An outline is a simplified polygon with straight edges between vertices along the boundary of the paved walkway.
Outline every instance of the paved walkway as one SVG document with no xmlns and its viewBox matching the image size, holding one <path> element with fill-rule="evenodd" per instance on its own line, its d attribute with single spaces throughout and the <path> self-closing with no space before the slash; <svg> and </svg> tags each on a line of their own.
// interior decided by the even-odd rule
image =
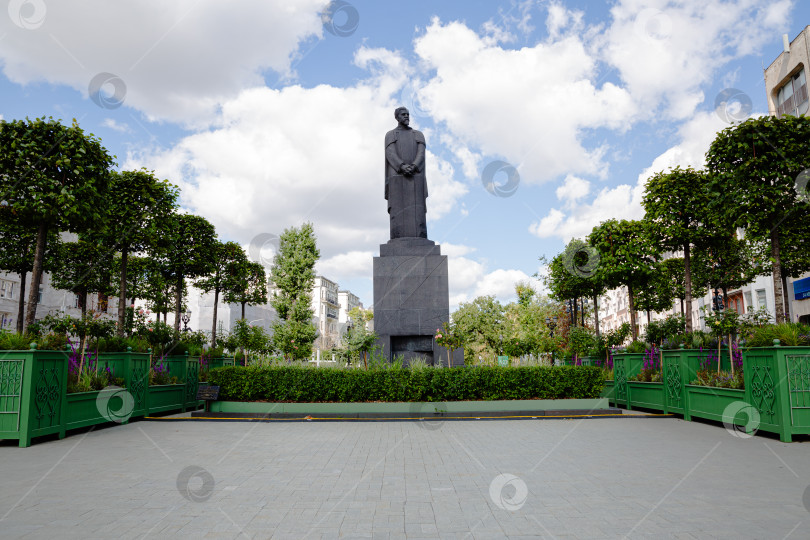
<svg viewBox="0 0 810 540">
<path fill-rule="evenodd" d="M 810 530 L 810 442 L 784 444 L 770 437 L 737 438 L 719 426 L 668 418 L 617 418 L 590 420 L 528 420 L 510 421 L 251 423 L 142 421 L 78 434 L 20 449 L 7 440 L 0 448 L 0 536 L 7 538 L 510 538 L 809 538 Z"/>
</svg>

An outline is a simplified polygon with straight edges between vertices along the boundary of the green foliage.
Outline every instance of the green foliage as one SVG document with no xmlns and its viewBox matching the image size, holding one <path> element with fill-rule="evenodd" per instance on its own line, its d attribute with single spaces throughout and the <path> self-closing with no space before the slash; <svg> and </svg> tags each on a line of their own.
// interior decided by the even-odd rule
<svg viewBox="0 0 810 540">
<path fill-rule="evenodd" d="M 132 348 L 132 352 L 144 353 L 148 352 L 150 345 L 148 341 L 142 337 L 135 336 L 129 337 L 112 336 L 107 338 L 98 338 L 90 342 L 87 349 L 98 353 L 121 352 L 126 352 L 128 348 Z"/>
<path fill-rule="evenodd" d="M 668 315 L 665 320 L 656 321 L 652 321 L 647 325 L 646 334 L 644 338 L 644 342 L 660 345 L 663 341 L 671 339 L 685 332 L 685 318 L 681 315 Z"/>
<path fill-rule="evenodd" d="M 588 238 L 588 242 L 599 251 L 600 259 L 598 272 L 603 277 L 605 285 L 610 288 L 624 286 L 628 287 L 629 306 L 631 321 L 631 335 L 636 338 L 635 303 L 634 294 L 647 283 L 653 270 L 653 266 L 661 247 L 650 239 L 650 223 L 641 221 L 631 221 L 610 219 L 594 228 Z"/>
<path fill-rule="evenodd" d="M 37 342 L 37 336 L 28 333 L 22 334 L 14 332 L 10 332 L 0 331 L 0 350 L 28 350 L 31 342 Z"/>
<path fill-rule="evenodd" d="M 217 241 L 214 245 L 214 253 L 212 271 L 209 275 L 197 281 L 194 285 L 205 293 L 214 291 L 212 331 L 211 336 L 212 345 L 216 343 L 217 321 L 217 307 L 220 294 L 231 295 L 238 295 L 246 286 L 241 283 L 248 259 L 242 247 L 237 242 L 221 242 Z M 266 280 L 262 279 L 262 284 Z"/>
<path fill-rule="evenodd" d="M 745 339 L 745 343 L 746 347 L 772 347 L 775 339 L 779 340 L 781 346 L 810 346 L 810 326 L 805 325 L 798 323 L 791 322 L 787 323 L 775 324 L 753 327 Z"/>
<path fill-rule="evenodd" d="M 478 356 L 493 357 L 499 353 L 505 316 L 505 307 L 493 296 L 476 297 L 471 303 L 461 303 L 452 317 L 456 330 L 465 346 L 465 364 L 476 364 Z"/>
<path fill-rule="evenodd" d="M 568 346 L 567 355 L 575 355 L 579 358 L 590 355 L 598 350 L 598 342 L 596 336 L 587 329 L 580 327 L 574 327 L 570 329 L 568 336 Z"/>
<path fill-rule="evenodd" d="M 275 288 L 271 303 L 276 310 L 280 319 L 274 326 L 273 342 L 275 348 L 289 358 L 300 360 L 310 357 L 317 331 L 312 322 L 311 291 L 315 276 L 314 266 L 320 255 L 311 223 L 305 223 L 300 229 L 294 228 L 286 229 L 280 237 L 279 252 L 275 255 L 271 275 L 271 280 Z"/>
<path fill-rule="evenodd" d="M 593 367 L 489 367 L 438 369 L 416 369 L 402 368 L 395 365 L 377 369 L 321 369 L 294 365 L 283 366 L 235 368 L 228 367 L 211 370 L 208 382 L 220 386 L 220 397 L 225 400 L 287 402 L 379 402 L 444 401 L 477 400 L 598 398 L 604 385 L 600 369 Z"/>
<path fill-rule="evenodd" d="M 745 388 L 744 379 L 744 374 L 742 370 L 737 370 L 733 375 L 726 371 L 719 371 L 704 369 L 696 372 L 696 379 L 690 382 L 691 385 L 714 387 L 736 389 L 742 390 Z"/>
<path fill-rule="evenodd" d="M 227 268 L 228 275 L 224 282 L 224 298 L 226 302 L 240 303 L 242 316 L 244 319 L 245 306 L 263 304 L 267 302 L 267 276 L 263 266 L 259 263 L 236 256 Z"/>
<path fill-rule="evenodd" d="M 704 307 L 705 319 L 706 324 L 711 328 L 714 334 L 722 337 L 736 333 L 740 325 L 740 316 L 736 311 L 728 309 L 717 311 L 712 311 L 709 307 Z"/>
<path fill-rule="evenodd" d="M 129 254 L 133 252 L 145 252 L 153 249 L 162 223 L 168 219 L 177 206 L 178 188 L 167 181 L 157 179 L 151 171 L 142 169 L 134 171 L 113 172 L 107 207 L 111 220 L 117 225 L 108 229 L 104 242 L 105 246 L 120 253 L 116 284 L 120 298 L 132 297 L 128 288 Z M 119 303 L 118 318 L 120 336 L 124 335 L 125 302 Z M 136 264 L 135 272 L 140 271 Z"/>
<path fill-rule="evenodd" d="M 57 261 L 52 276 L 52 284 L 55 288 L 69 290 L 78 296 L 82 313 L 86 312 L 87 296 L 91 293 L 101 293 L 107 295 L 112 293 L 113 261 L 112 251 L 103 247 L 93 238 L 84 238 L 80 237 L 78 241 L 60 244 L 58 252 Z"/>
<path fill-rule="evenodd" d="M 606 288 L 605 273 L 599 272 L 601 261 L 597 250 L 585 241 L 575 238 L 568 243 L 564 252 L 554 257 L 548 265 L 548 272 L 544 279 L 544 283 L 549 289 L 553 298 L 559 301 L 581 298 L 593 298 L 603 294 Z"/>
<path fill-rule="evenodd" d="M 189 214 L 173 214 L 162 221 L 156 237 L 154 255 L 166 283 L 174 285 L 175 317 L 174 329 L 179 331 L 182 295 L 184 291 L 186 278 L 197 278 L 207 275 L 212 269 L 215 253 L 215 231 L 213 225 L 203 217 Z"/>
<path fill-rule="evenodd" d="M 712 173 L 709 188 L 714 195 L 713 210 L 721 214 L 732 226 L 745 228 L 747 237 L 765 242 L 771 261 L 776 309 L 776 322 L 784 321 L 784 310 L 782 288 L 782 256 L 790 259 L 790 253 L 781 250 L 784 239 L 798 236 L 795 229 L 806 230 L 810 217 L 810 209 L 797 189 L 797 178 L 810 167 L 810 154 L 806 151 L 810 144 L 810 118 L 786 115 L 782 117 L 766 116 L 751 119 L 721 131 L 712 143 L 706 155 L 708 168 Z M 798 270 L 809 260 L 805 250 L 796 250 L 801 260 L 793 261 L 791 272 Z"/>
<path fill-rule="evenodd" d="M 75 120 L 69 128 L 52 118 L 32 120 L 0 121 L 0 192 L 6 202 L 4 212 L 9 212 L 13 220 L 37 230 L 37 246 L 35 250 L 30 289 L 33 299 L 40 284 L 49 233 L 56 231 L 84 232 L 89 229 L 97 230 L 105 226 L 105 210 L 113 159 L 93 135 L 86 135 Z M 36 313 L 36 302 L 29 302 L 26 314 L 26 324 L 33 324 Z"/>
<path fill-rule="evenodd" d="M 244 319 L 239 319 L 229 334 L 219 341 L 223 347 L 234 353 L 240 350 L 244 350 L 250 353 L 264 353 L 269 352 L 272 348 L 272 340 L 261 326 L 252 326 Z"/>
<path fill-rule="evenodd" d="M 625 349 L 625 353 L 643 353 L 647 350 L 648 346 L 645 342 L 641 341 L 633 340 Z"/>
</svg>

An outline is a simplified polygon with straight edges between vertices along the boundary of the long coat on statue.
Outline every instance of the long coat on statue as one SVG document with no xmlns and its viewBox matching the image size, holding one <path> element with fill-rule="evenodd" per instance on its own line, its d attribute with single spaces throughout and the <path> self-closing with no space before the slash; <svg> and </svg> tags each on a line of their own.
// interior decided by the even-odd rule
<svg viewBox="0 0 810 540">
<path fill-rule="evenodd" d="M 399 126 L 385 135 L 385 198 L 388 202 L 391 239 L 414 237 L 427 238 L 426 225 L 426 200 L 428 193 L 425 172 L 425 149 L 426 145 L 424 135 L 419 131 Z M 418 172 L 410 176 L 405 176 L 400 171 L 403 164 L 414 164 Z"/>
</svg>

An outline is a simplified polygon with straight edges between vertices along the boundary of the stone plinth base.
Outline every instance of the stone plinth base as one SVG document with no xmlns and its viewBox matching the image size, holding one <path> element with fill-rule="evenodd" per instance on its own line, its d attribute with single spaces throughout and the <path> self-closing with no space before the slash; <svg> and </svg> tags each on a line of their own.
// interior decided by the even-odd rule
<svg viewBox="0 0 810 540">
<path fill-rule="evenodd" d="M 419 238 L 394 239 L 380 246 L 381 257 L 374 257 L 374 328 L 385 356 L 391 361 L 396 357 L 401 357 L 408 363 L 415 358 L 420 358 L 432 365 L 447 365 L 448 359 L 447 350 L 435 343 L 434 335 L 449 319 L 448 265 L 446 256 L 440 255 L 440 247 L 430 240 Z M 452 365 L 463 365 L 463 349 L 454 351 Z"/>
</svg>

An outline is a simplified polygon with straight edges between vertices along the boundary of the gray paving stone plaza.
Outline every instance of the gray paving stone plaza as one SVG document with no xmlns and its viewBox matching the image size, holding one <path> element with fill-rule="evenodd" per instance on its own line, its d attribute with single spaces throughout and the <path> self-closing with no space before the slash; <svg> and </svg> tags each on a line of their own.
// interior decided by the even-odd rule
<svg viewBox="0 0 810 540">
<path fill-rule="evenodd" d="M 6 440 L 0 448 L 0 535 L 4 538 L 722 538 L 810 538 L 810 442 L 786 444 L 769 437 L 738 438 L 720 426 L 669 418 L 412 422 L 279 422 L 275 423 L 143 421 L 75 434 L 63 440 L 48 440 L 22 450 Z"/>
</svg>

